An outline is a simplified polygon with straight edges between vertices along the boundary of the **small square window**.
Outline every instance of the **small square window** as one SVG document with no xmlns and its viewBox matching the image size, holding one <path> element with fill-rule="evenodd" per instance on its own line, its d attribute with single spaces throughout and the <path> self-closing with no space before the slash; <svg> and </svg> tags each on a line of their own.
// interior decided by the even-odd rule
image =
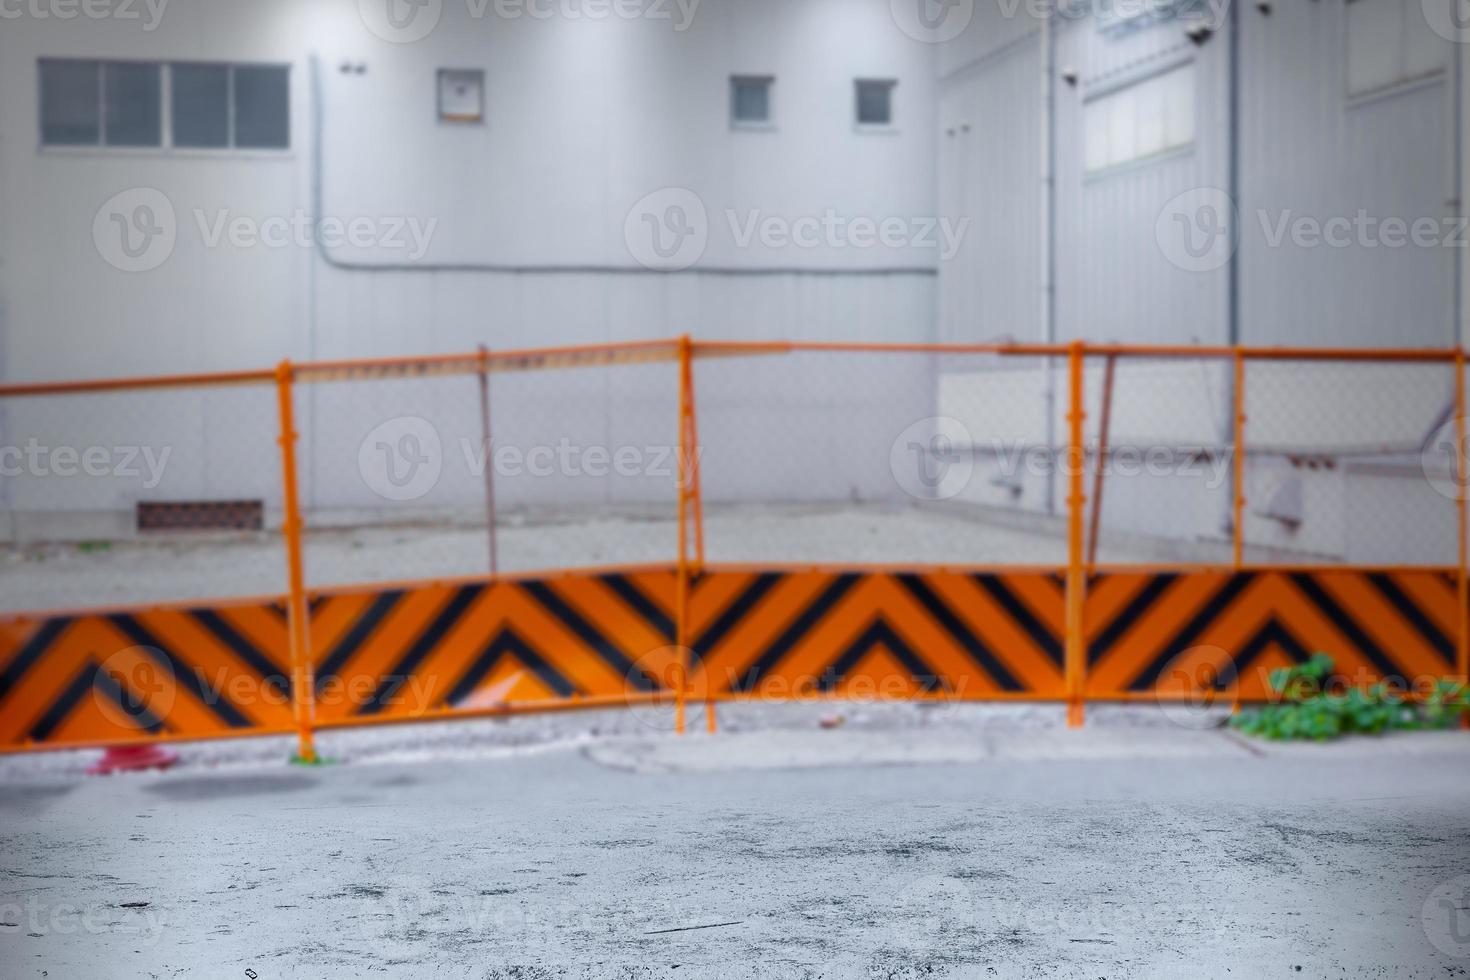
<svg viewBox="0 0 1470 980">
<path fill-rule="evenodd" d="M 109 62 L 103 65 L 104 92 L 103 96 L 104 142 L 110 146 L 133 147 L 159 147 L 162 143 L 161 66 L 156 63 Z"/>
<path fill-rule="evenodd" d="M 274 66 L 234 66 L 233 71 L 234 122 L 234 145 L 239 148 L 256 149 L 288 149 L 290 144 L 289 68 Z"/>
<path fill-rule="evenodd" d="M 43 145 L 71 145 L 94 146 L 100 144 L 100 63 L 96 61 L 66 60 L 41 60 L 40 66 L 41 110 L 41 137 Z"/>
<path fill-rule="evenodd" d="M 731 122 L 738 126 L 763 126 L 771 123 L 771 90 L 775 78 L 767 76 L 736 76 L 731 78 Z"/>
<path fill-rule="evenodd" d="M 890 80 L 865 80 L 861 79 L 856 82 L 856 112 L 858 125 L 862 126 L 885 127 L 893 125 L 892 93 L 898 82 Z"/>
<path fill-rule="evenodd" d="M 438 74 L 438 108 L 440 121 L 459 123 L 481 123 L 484 117 L 484 72 L 480 70 L 441 69 Z"/>
<path fill-rule="evenodd" d="M 190 148 L 224 148 L 230 145 L 229 120 L 230 87 L 229 80 L 230 69 L 227 65 L 207 64 L 176 64 L 171 67 L 171 111 L 173 142 L 175 146 Z"/>
</svg>

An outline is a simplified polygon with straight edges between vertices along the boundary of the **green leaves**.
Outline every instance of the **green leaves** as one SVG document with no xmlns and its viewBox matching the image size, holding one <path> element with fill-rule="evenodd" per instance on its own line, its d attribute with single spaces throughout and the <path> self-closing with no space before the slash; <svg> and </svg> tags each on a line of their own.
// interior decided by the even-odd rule
<svg viewBox="0 0 1470 980">
<path fill-rule="evenodd" d="M 1470 693 L 1456 681 L 1441 679 L 1421 701 L 1413 701 L 1382 683 L 1367 688 L 1331 689 L 1336 664 L 1332 657 L 1318 652 L 1301 664 L 1271 672 L 1270 685 L 1281 701 L 1241 713 L 1232 719 L 1231 726 L 1249 735 L 1272 740 L 1309 740 L 1324 741 L 1351 734 L 1377 735 L 1392 731 L 1449 729 L 1461 715 L 1470 714 Z"/>
</svg>

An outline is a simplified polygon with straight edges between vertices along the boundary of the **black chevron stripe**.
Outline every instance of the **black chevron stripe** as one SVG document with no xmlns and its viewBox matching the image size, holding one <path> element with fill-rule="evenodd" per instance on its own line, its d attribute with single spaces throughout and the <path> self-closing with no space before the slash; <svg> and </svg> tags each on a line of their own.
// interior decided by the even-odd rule
<svg viewBox="0 0 1470 980">
<path fill-rule="evenodd" d="M 673 644 L 676 638 L 676 626 L 672 619 L 657 606 L 652 599 L 624 575 L 618 574 L 603 575 L 602 581 L 642 618 L 668 643 Z"/>
<path fill-rule="evenodd" d="M 83 664 L 74 677 L 37 720 L 28 734 L 34 741 L 46 741 L 89 694 L 96 692 L 111 699 L 123 713 L 132 718 L 140 731 L 156 733 L 165 727 L 164 722 L 145 707 L 139 707 L 124 700 L 126 694 L 115 678 L 109 676 L 91 661 Z"/>
<path fill-rule="evenodd" d="M 1063 665 L 1064 655 L 1062 641 L 1034 616 L 1030 610 L 1006 587 L 998 575 L 981 573 L 971 576 L 975 582 L 1006 610 L 1007 614 L 1026 632 L 1036 646 L 1060 669 Z"/>
<path fill-rule="evenodd" d="M 0 700 L 2 700 L 46 652 L 61 634 L 75 621 L 71 618 L 63 617 L 45 620 L 42 624 L 18 652 L 14 658 L 0 674 Z"/>
<path fill-rule="evenodd" d="M 1402 676 L 1402 671 L 1392 660 L 1352 618 L 1321 586 L 1310 573 L 1292 573 L 1290 579 L 1349 640 L 1371 660 L 1383 678 Z"/>
<path fill-rule="evenodd" d="M 1453 666 L 1455 659 L 1455 645 L 1399 587 L 1388 573 L 1373 573 L 1367 576 L 1370 583 L 1427 642 L 1447 666 Z"/>
<path fill-rule="evenodd" d="M 1160 675 L 1172 660 L 1195 644 L 1197 638 L 1225 612 L 1234 601 L 1256 578 L 1256 573 L 1240 573 L 1229 578 L 1224 585 L 1200 611 L 1169 643 L 1163 652 L 1140 672 L 1128 685 L 1129 691 L 1148 691 L 1154 689 Z"/>
<path fill-rule="evenodd" d="M 702 660 L 707 653 L 713 651 L 735 627 L 739 625 L 771 590 L 786 577 L 779 573 L 762 573 L 736 597 L 714 622 L 709 625 L 701 635 L 693 640 L 692 644 L 694 656 Z"/>
<path fill-rule="evenodd" d="M 654 682 L 627 657 L 622 651 L 581 616 L 543 582 L 519 582 L 521 588 L 549 613 L 556 618 L 612 668 L 640 690 L 651 691 L 656 689 Z"/>
<path fill-rule="evenodd" d="M 899 582 L 926 610 L 966 652 L 977 667 L 987 674 L 1000 689 L 1009 692 L 1018 692 L 1024 690 L 1023 686 L 1009 671 L 982 639 L 966 626 L 952 610 L 931 590 L 918 574 L 902 574 L 895 577 Z"/>
<path fill-rule="evenodd" d="M 861 661 L 875 647 L 881 645 L 894 654 L 909 672 L 913 680 L 928 694 L 942 687 L 942 682 L 938 673 L 907 645 L 889 624 L 879 617 L 835 660 L 823 670 L 820 689 L 830 693 Z"/>
<path fill-rule="evenodd" d="M 289 694 L 289 680 L 285 673 L 267 656 L 247 640 L 213 609 L 194 609 L 188 613 L 197 623 L 227 647 L 241 660 L 250 666 L 261 679 L 266 687 L 275 689 L 283 694 Z"/>
<path fill-rule="evenodd" d="M 944 683 L 938 673 L 898 635 L 897 631 L 879 617 L 822 672 L 821 691 L 832 692 L 875 646 L 884 645 L 898 660 L 923 692 L 932 693 L 941 689 Z"/>
<path fill-rule="evenodd" d="M 508 652 L 536 675 L 539 680 L 559 697 L 566 698 L 577 695 L 578 689 L 572 682 L 553 667 L 536 651 L 508 627 L 489 642 L 445 697 L 446 705 L 452 707 L 473 693 Z"/>
<path fill-rule="evenodd" d="M 208 689 L 201 673 L 184 662 L 147 630 L 131 614 L 114 614 L 106 617 L 108 622 L 129 638 L 132 643 L 141 648 L 162 667 L 170 671 L 175 683 L 189 692 L 228 727 L 235 728 L 251 727 L 253 723 L 230 702 L 219 696 L 219 692 Z"/>
<path fill-rule="evenodd" d="M 325 682 L 339 676 L 341 671 L 362 646 L 376 631 L 384 620 L 405 594 L 401 589 L 382 593 L 374 599 L 367 609 L 363 611 L 331 652 L 319 665 L 316 675 L 316 690 L 319 695 Z"/>
<path fill-rule="evenodd" d="M 1124 609 L 1119 612 L 1095 638 L 1089 646 L 1088 661 L 1090 666 L 1100 663 L 1131 627 L 1149 612 L 1164 593 L 1178 578 L 1178 574 L 1160 574 L 1153 577 L 1146 586 Z"/>
<path fill-rule="evenodd" d="M 1222 689 L 1235 682 L 1255 661 L 1259 655 L 1273 643 L 1278 644 L 1298 665 L 1310 659 L 1310 650 L 1290 630 L 1273 617 L 1242 647 L 1234 661 L 1221 672 L 1218 686 Z"/>
<path fill-rule="evenodd" d="M 372 698 L 359 709 L 358 715 L 372 715 L 381 713 L 411 675 L 432 652 L 463 616 L 485 589 L 485 585 L 468 585 L 458 588 L 450 600 L 383 679 Z"/>
<path fill-rule="evenodd" d="M 733 689 L 739 693 L 749 693 L 766 673 L 782 660 L 793 647 L 804 638 L 864 576 L 856 573 L 845 573 L 840 575 L 824 589 L 822 593 L 805 608 L 793 623 L 776 638 L 749 667 L 743 677 L 736 681 Z"/>
</svg>

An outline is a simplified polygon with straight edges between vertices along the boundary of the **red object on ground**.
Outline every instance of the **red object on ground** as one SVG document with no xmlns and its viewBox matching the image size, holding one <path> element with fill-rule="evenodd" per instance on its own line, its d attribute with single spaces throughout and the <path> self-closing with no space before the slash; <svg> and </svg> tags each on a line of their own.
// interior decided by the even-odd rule
<svg viewBox="0 0 1470 980">
<path fill-rule="evenodd" d="M 134 772 L 154 769 L 165 770 L 179 761 L 179 755 L 172 750 L 160 745 L 139 745 L 108 748 L 104 756 L 86 770 L 88 775 L 107 775 L 118 772 Z"/>
</svg>

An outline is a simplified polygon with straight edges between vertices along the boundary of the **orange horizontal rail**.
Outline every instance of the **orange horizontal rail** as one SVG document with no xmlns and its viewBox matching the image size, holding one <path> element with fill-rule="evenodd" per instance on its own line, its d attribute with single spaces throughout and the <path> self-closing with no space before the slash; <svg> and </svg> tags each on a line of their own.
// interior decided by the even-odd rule
<svg viewBox="0 0 1470 980">
<path fill-rule="evenodd" d="M 362 377 L 402 375 L 415 376 L 455 373 L 476 374 L 483 370 L 498 372 L 619 363 L 630 360 L 653 361 L 671 361 L 677 358 L 678 348 L 676 341 L 653 341 L 536 348 L 513 350 L 392 358 L 350 359 L 330 361 L 305 362 L 294 365 L 295 380 L 306 382 Z"/>
<path fill-rule="evenodd" d="M 1226 346 L 1172 345 L 1083 344 L 1083 355 L 1161 358 L 1232 358 L 1239 354 L 1249 360 L 1365 361 L 1450 362 L 1458 356 L 1455 349 L 1237 347 Z M 964 344 L 792 341 L 696 341 L 693 346 L 696 356 L 720 355 L 798 353 L 889 353 L 1066 357 L 1071 353 L 1071 345 L 1000 343 Z"/>
<path fill-rule="evenodd" d="M 51 382 L 0 384 L 0 396 L 7 397 L 103 393 L 120 391 L 175 388 L 263 384 L 275 382 L 275 370 L 264 370 L 151 376 Z"/>
<path fill-rule="evenodd" d="M 309 600 L 376 594 L 385 591 L 459 587 L 500 582 L 555 581 L 602 575 L 631 575 L 675 571 L 675 561 L 626 564 L 598 565 L 506 572 L 494 576 L 474 575 L 375 580 L 371 582 L 307 586 L 306 594 Z M 703 573 L 759 574 L 768 572 L 834 574 L 909 574 L 926 573 L 976 575 L 1056 574 L 1065 570 L 1065 564 L 1005 563 L 827 562 L 715 562 L 700 567 Z M 1093 575 L 1197 573 L 1201 574 L 1358 572 L 1456 574 L 1456 565 L 1323 564 L 1246 562 L 1238 568 L 1228 561 L 1198 563 L 1180 562 L 1099 562 L 1089 568 Z M 50 619 L 181 611 L 198 608 L 227 609 L 285 603 L 285 592 L 182 600 L 0 611 L 0 626 Z"/>
<path fill-rule="evenodd" d="M 487 367 L 492 371 L 537 370 L 639 361 L 672 361 L 678 358 L 679 341 L 675 339 L 532 348 L 451 354 L 297 362 L 292 365 L 293 381 L 314 382 L 357 378 L 475 373 Z M 1265 361 L 1335 361 L 1425 363 L 1453 363 L 1463 352 L 1453 349 L 1235 347 L 1222 346 L 1083 344 L 1083 355 L 1152 358 L 1241 358 Z M 1043 357 L 1067 357 L 1070 345 L 996 343 L 976 344 L 826 342 L 814 341 L 736 341 L 706 340 L 691 343 L 694 357 L 726 357 L 812 353 L 869 353 Z M 266 384 L 276 381 L 276 369 L 251 370 L 0 384 L 0 397 L 15 397 L 103 393 L 136 390 Z"/>
</svg>

